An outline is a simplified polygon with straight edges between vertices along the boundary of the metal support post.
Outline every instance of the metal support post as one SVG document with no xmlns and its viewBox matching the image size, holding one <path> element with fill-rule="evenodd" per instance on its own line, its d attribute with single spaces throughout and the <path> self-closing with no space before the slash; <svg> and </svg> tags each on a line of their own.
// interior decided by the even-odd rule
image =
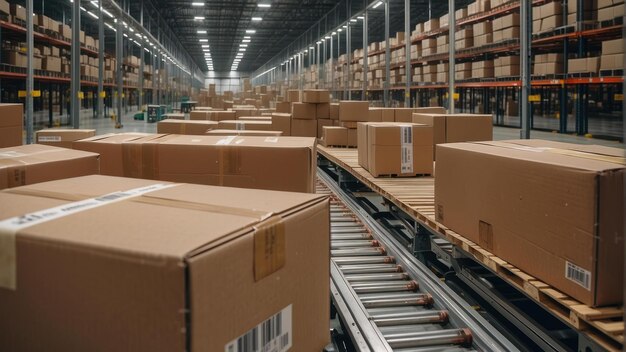
<svg viewBox="0 0 626 352">
<path fill-rule="evenodd" d="M 520 31 L 521 39 L 521 48 L 520 52 L 521 60 L 521 78 L 522 82 L 520 99 L 521 101 L 521 125 L 520 138 L 525 139 L 530 139 L 531 119 L 531 115 L 529 99 L 531 80 L 530 82 L 531 44 L 532 21 L 531 0 L 521 0 L 520 7 L 521 17 L 520 15 L 521 27 Z"/>
<path fill-rule="evenodd" d="M 411 70 L 410 51 L 411 40 L 410 39 L 411 35 L 410 18 L 410 0 L 405 0 L 405 86 L 404 107 L 411 107 L 410 97 L 411 95 L 410 91 L 412 74 Z M 448 0 L 453 2 L 455 0 Z"/>
<path fill-rule="evenodd" d="M 338 60 L 341 52 L 341 39 L 340 41 L 341 35 L 341 31 L 338 30 L 337 33 L 337 58 Z M 337 69 L 339 67 L 338 63 L 337 65 Z M 341 84 L 338 86 L 341 87 Z"/>
<path fill-rule="evenodd" d="M 351 27 L 351 22 L 350 20 L 352 15 L 351 12 L 351 0 L 346 0 L 347 12 L 347 16 L 346 27 L 347 35 L 346 39 L 347 45 L 346 43 L 347 57 L 347 67 L 346 71 L 347 77 L 347 86 L 346 84 L 347 100 L 351 100 L 352 94 L 351 95 L 352 81 L 351 72 L 352 56 L 351 49 L 352 51 L 351 44 L 351 36 L 352 32 Z"/>
<path fill-rule="evenodd" d="M 117 82 L 117 101 L 116 99 L 117 107 L 116 121 L 115 128 L 122 128 L 121 120 L 122 110 L 123 88 L 123 75 L 122 71 L 123 49 L 123 33 L 122 35 L 123 28 L 121 19 L 118 19 L 116 29 L 116 54 L 117 76 L 116 78 Z"/>
<path fill-rule="evenodd" d="M 368 72 L 368 19 L 367 0 L 364 0 L 363 3 L 364 7 L 363 22 L 363 68 L 362 77 L 363 81 L 362 96 L 361 100 L 366 101 L 368 100 L 367 94 L 367 90 L 368 84 L 367 85 L 368 78 L 367 80 Z"/>
<path fill-rule="evenodd" d="M 80 47 L 80 1 L 76 0 L 72 5 L 72 23 L 71 59 L 71 95 L 70 99 L 71 107 L 71 111 L 70 115 L 72 120 L 73 128 L 78 129 L 79 127 L 80 113 L 80 101 L 79 97 L 80 87 L 80 54 L 81 56 Z"/>
<path fill-rule="evenodd" d="M 455 112 L 454 93 L 455 95 L 455 56 L 456 52 L 455 43 L 455 31 L 456 27 L 455 8 L 455 0 L 449 0 L 449 14 L 448 12 L 449 20 L 449 60 L 448 83 L 449 87 L 448 96 L 448 105 L 449 103 L 448 112 L 450 114 L 454 114 Z M 484 102 L 485 106 L 488 102 Z"/>
<path fill-rule="evenodd" d="M 330 53 L 331 53 L 330 57 L 330 61 L 331 81 L 331 92 L 334 92 L 335 88 L 335 82 L 334 75 L 335 69 L 334 50 L 334 46 L 332 36 L 331 34 L 330 45 Z"/>
<path fill-rule="evenodd" d="M 102 1 L 98 1 L 99 10 L 98 23 L 98 36 L 99 40 L 98 51 L 98 66 L 100 71 L 98 75 L 97 104 L 97 118 L 104 118 L 103 112 L 103 108 L 104 100 L 103 96 L 104 90 L 103 82 L 104 78 L 103 76 L 105 71 L 104 68 L 104 40 L 104 13 L 102 7 Z"/>
<path fill-rule="evenodd" d="M 139 84 L 138 97 L 138 111 L 142 109 L 144 93 L 144 73 L 145 63 L 144 42 L 143 40 L 139 40 L 139 49 L 140 55 L 139 53 L 140 62 L 139 79 L 138 86 Z M 143 0 L 142 0 L 140 6 L 140 23 L 143 27 L 143 10 L 144 12 L 143 4 Z"/>
<path fill-rule="evenodd" d="M 34 81 L 33 76 L 34 72 L 33 61 L 34 39 L 33 26 L 33 0 L 26 0 L 26 10 L 27 42 L 27 52 L 28 50 L 27 62 L 26 97 L 26 144 L 30 144 L 33 143 L 33 135 L 34 123 L 33 116 L 34 112 L 33 105 L 33 99 Z"/>
<path fill-rule="evenodd" d="M 390 38 L 389 40 L 390 32 L 390 17 L 389 0 L 385 0 L 384 8 L 385 26 L 385 69 L 384 92 L 384 107 L 390 107 L 391 105 L 389 87 L 390 89 L 389 79 L 390 81 L 390 61 L 391 57 L 390 50 Z"/>
<path fill-rule="evenodd" d="M 323 53 L 323 62 L 320 66 L 320 79 L 323 85 L 319 88 L 326 88 L 327 84 L 325 74 L 326 76 L 326 64 L 328 59 L 327 48 L 327 39 L 323 38 L 322 37 Z"/>
</svg>

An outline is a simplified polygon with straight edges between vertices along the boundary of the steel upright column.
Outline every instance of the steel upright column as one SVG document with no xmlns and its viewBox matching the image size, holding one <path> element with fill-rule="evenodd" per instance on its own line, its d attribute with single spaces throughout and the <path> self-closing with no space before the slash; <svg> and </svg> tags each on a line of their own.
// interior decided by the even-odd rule
<svg viewBox="0 0 626 352">
<path fill-rule="evenodd" d="M 104 97 L 102 96 L 104 91 L 103 81 L 104 79 L 103 75 L 105 71 L 104 68 L 104 50 L 105 45 L 104 40 L 104 13 L 102 7 L 102 1 L 98 1 L 99 10 L 98 25 L 98 35 L 99 39 L 98 52 L 98 64 L 99 68 L 98 81 L 97 114 L 98 118 L 104 118 L 104 106 L 103 108 L 104 101 Z"/>
<path fill-rule="evenodd" d="M 335 63 L 334 56 L 334 46 L 332 37 L 332 33 L 331 35 L 330 44 L 330 61 L 331 81 L 331 92 L 334 92 L 335 88 L 335 84 L 334 75 L 335 70 L 334 63 Z"/>
<path fill-rule="evenodd" d="M 117 20 L 116 33 L 116 54 L 117 78 L 116 76 L 117 84 L 117 101 L 116 99 L 117 107 L 116 121 L 115 128 L 122 128 L 121 120 L 122 110 L 123 88 L 122 60 L 123 58 L 123 28 L 121 18 Z"/>
<path fill-rule="evenodd" d="M 80 84 L 80 8 L 80 0 L 75 0 L 72 5 L 72 24 L 71 59 L 71 95 L 70 99 L 71 107 L 71 115 L 73 128 L 78 129 L 79 127 L 80 113 L 80 102 L 79 98 Z"/>
<path fill-rule="evenodd" d="M 33 138 L 34 122 L 33 117 L 34 111 L 33 106 L 33 102 L 34 81 L 33 77 L 34 73 L 33 60 L 34 40 L 33 25 L 33 0 L 27 0 L 26 4 L 27 48 L 28 53 L 27 60 L 26 98 L 26 144 L 30 144 L 33 143 Z"/>
<path fill-rule="evenodd" d="M 362 95 L 361 100 L 365 101 L 369 99 L 367 99 L 367 91 L 368 83 L 367 85 L 368 67 L 368 16 L 367 5 L 368 1 L 364 0 L 363 3 L 364 8 L 363 21 L 363 65 L 362 80 L 363 78 Z"/>
<path fill-rule="evenodd" d="M 449 0 L 449 41 L 449 59 L 448 82 L 449 86 L 448 93 L 448 105 L 449 103 L 448 112 L 450 114 L 455 114 L 455 105 L 454 101 L 455 89 L 455 56 L 456 52 L 455 43 L 455 30 L 456 26 L 455 9 L 455 0 Z M 489 102 L 482 102 L 486 106 Z"/>
<path fill-rule="evenodd" d="M 352 85 L 351 68 L 352 61 L 351 44 L 351 36 L 352 32 L 351 27 L 351 18 L 352 14 L 351 9 L 351 0 L 346 0 L 347 12 L 347 19 L 346 24 L 347 38 L 347 43 L 346 47 L 347 51 L 347 67 L 346 71 L 347 77 L 347 100 L 351 100 L 352 95 L 351 92 Z"/>
<path fill-rule="evenodd" d="M 532 21 L 531 0 L 521 0 L 520 7 L 521 17 L 520 15 L 521 27 L 520 31 L 521 39 L 521 47 L 520 51 L 521 61 L 521 78 L 522 82 L 520 98 L 521 104 L 521 125 L 520 138 L 529 140 L 530 136 L 531 123 L 529 98 L 531 80 L 530 82 L 531 42 Z"/>
<path fill-rule="evenodd" d="M 404 101 L 405 107 L 411 107 L 411 103 L 410 98 L 411 96 L 410 91 L 412 74 L 411 70 L 410 45 L 411 44 L 410 35 L 411 31 L 410 26 L 410 0 L 405 0 L 405 92 Z"/>
<path fill-rule="evenodd" d="M 145 54 L 143 49 L 144 47 L 144 41 L 140 38 L 139 45 L 139 50 L 140 66 L 138 82 L 139 87 L 138 94 L 138 110 L 141 111 L 143 103 L 144 91 L 144 84 Z M 142 0 L 140 6 L 140 23 L 143 28 L 143 21 L 144 23 L 143 16 L 143 0 Z M 99 1 L 101 4 L 102 0 Z"/>
<path fill-rule="evenodd" d="M 337 34 L 337 68 L 339 67 L 338 62 L 339 64 L 339 58 L 341 50 L 340 40 L 341 34 L 341 29 L 338 29 Z M 341 86 L 341 83 L 338 88 L 339 90 Z M 341 71 L 343 71 L 342 69 Z M 337 95 L 339 95 L 338 93 Z"/>
<path fill-rule="evenodd" d="M 390 78 L 390 60 L 391 56 L 390 51 L 390 42 L 389 38 L 390 34 L 390 17 L 389 0 L 385 0 L 384 8 L 385 26 L 385 70 L 384 93 L 384 103 L 385 107 L 391 107 L 390 92 L 389 90 L 390 86 L 389 82 Z"/>
</svg>

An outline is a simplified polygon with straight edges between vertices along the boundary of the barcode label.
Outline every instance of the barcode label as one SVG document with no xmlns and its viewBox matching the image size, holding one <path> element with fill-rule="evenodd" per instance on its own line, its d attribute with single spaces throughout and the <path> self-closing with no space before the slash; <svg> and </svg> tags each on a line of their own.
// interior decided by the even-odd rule
<svg viewBox="0 0 626 352">
<path fill-rule="evenodd" d="M 61 136 L 39 136 L 38 141 L 41 142 L 61 142 Z"/>
<path fill-rule="evenodd" d="M 591 289 L 591 275 L 590 271 L 584 269 L 570 262 L 566 261 L 566 267 L 565 274 L 566 278 L 578 284 L 584 288 L 590 291 Z"/>
<path fill-rule="evenodd" d="M 401 173 L 413 173 L 413 152 L 412 131 L 412 127 L 408 126 L 401 126 Z"/>
<path fill-rule="evenodd" d="M 281 352 L 286 351 L 292 346 L 292 305 L 291 304 L 244 334 L 226 344 L 225 348 L 225 352 Z"/>
</svg>

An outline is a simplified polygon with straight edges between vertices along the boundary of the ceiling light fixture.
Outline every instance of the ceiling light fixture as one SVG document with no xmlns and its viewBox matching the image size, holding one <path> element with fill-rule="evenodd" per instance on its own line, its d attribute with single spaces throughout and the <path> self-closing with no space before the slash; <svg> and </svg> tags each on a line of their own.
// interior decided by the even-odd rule
<svg viewBox="0 0 626 352">
<path fill-rule="evenodd" d="M 271 4 L 267 4 L 262 3 L 258 4 L 258 7 L 265 8 L 270 8 L 271 6 Z"/>
<path fill-rule="evenodd" d="M 256 22 L 261 21 L 262 21 L 262 18 L 260 17 L 252 17 L 251 20 Z"/>
<path fill-rule="evenodd" d="M 206 5 L 202 2 L 192 2 L 191 6 L 192 5 L 193 6 L 200 7 Z"/>
<path fill-rule="evenodd" d="M 208 42 L 208 39 L 199 39 L 200 42 Z"/>
<path fill-rule="evenodd" d="M 245 31 L 247 34 L 252 34 L 256 33 L 256 30 L 253 30 L 249 29 Z"/>
<path fill-rule="evenodd" d="M 205 17 L 203 16 L 194 16 L 194 20 L 198 20 L 197 21 L 201 20 L 205 20 Z"/>
<path fill-rule="evenodd" d="M 242 43 L 249 43 L 252 41 L 248 39 L 244 39 L 243 41 L 242 39 Z"/>
</svg>

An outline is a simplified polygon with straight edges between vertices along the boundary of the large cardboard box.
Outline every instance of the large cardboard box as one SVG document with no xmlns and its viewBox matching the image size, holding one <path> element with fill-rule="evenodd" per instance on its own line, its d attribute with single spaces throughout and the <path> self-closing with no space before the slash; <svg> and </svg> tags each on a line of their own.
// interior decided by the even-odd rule
<svg viewBox="0 0 626 352">
<path fill-rule="evenodd" d="M 289 90 L 287 93 L 287 100 L 285 101 L 292 103 L 301 101 L 301 91 L 297 90 Z"/>
<path fill-rule="evenodd" d="M 347 146 L 348 142 L 348 129 L 344 127 L 336 126 L 323 126 L 323 129 L 321 143 L 326 147 L 336 146 L 343 147 Z"/>
<path fill-rule="evenodd" d="M 99 155 L 94 153 L 80 151 L 44 145 L 30 144 L 4 148 L 0 148 L 0 189 L 10 188 L 47 181 L 94 174 L 99 174 Z"/>
<path fill-rule="evenodd" d="M 215 129 L 206 131 L 206 135 L 217 136 L 257 136 L 276 137 L 282 135 L 282 131 L 268 131 L 238 130 L 233 130 Z"/>
<path fill-rule="evenodd" d="M 614 54 L 606 55 L 602 54 L 600 68 L 602 70 L 620 70 L 624 68 L 624 54 Z"/>
<path fill-rule="evenodd" d="M 261 342 L 261 336 L 285 350 L 320 351 L 329 343 L 328 309 L 329 305 L 329 205 L 327 197 L 319 195 L 239 189 L 100 176 L 95 175 L 28 186 L 0 193 L 1 224 L 13 224 L 24 215 L 35 214 L 38 220 L 27 222 L 19 221 L 11 245 L 15 260 L 0 266 L 4 279 L 0 293 L 0 326 L 0 345 L 12 350 L 107 351 L 227 351 L 241 339 L 248 341 L 254 335 Z M 58 332 L 60 321 L 70 334 Z"/>
<path fill-rule="evenodd" d="M 602 44 L 602 55 L 617 54 L 623 54 L 624 52 L 624 40 L 622 39 L 616 39 L 614 40 L 603 41 Z"/>
<path fill-rule="evenodd" d="M 292 119 L 291 122 L 291 136 L 298 137 L 317 137 L 317 130 L 318 126 L 316 120 L 312 120 Z"/>
<path fill-rule="evenodd" d="M 277 131 L 281 131 L 283 136 L 291 136 L 291 123 L 292 115 L 289 113 L 272 113 L 271 117 L 272 125 L 272 130 Z"/>
<path fill-rule="evenodd" d="M 291 103 L 287 102 L 277 102 L 276 105 L 276 112 L 279 113 L 291 113 Z"/>
<path fill-rule="evenodd" d="M 162 135 L 143 133 L 125 133 L 115 134 L 111 133 L 109 134 L 101 135 L 83 139 L 73 142 L 73 149 L 81 150 L 96 153 L 100 155 L 100 174 L 112 176 L 125 176 L 124 154 L 122 146 L 124 142 L 141 139 L 149 139 L 161 137 Z"/>
<path fill-rule="evenodd" d="M 269 131 L 273 130 L 271 121 L 259 121 L 237 120 L 224 120 L 219 122 L 217 128 L 222 129 L 247 130 L 256 130 Z"/>
<path fill-rule="evenodd" d="M 368 121 L 369 115 L 369 103 L 366 101 L 339 101 L 339 121 L 352 121 L 356 122 L 361 121 Z"/>
<path fill-rule="evenodd" d="M 23 114 L 23 104 L 0 104 L 0 148 L 16 146 L 22 145 L 23 139 L 23 123 L 24 119 Z"/>
<path fill-rule="evenodd" d="M 624 154 L 622 149 L 594 146 L 587 146 L 537 140 L 448 144 L 437 146 L 437 155 L 435 187 L 435 205 L 437 221 L 522 270 L 587 305 L 596 306 L 622 303 L 623 280 Z"/>
<path fill-rule="evenodd" d="M 202 135 L 206 134 L 207 130 L 216 129 L 219 123 L 215 121 L 203 121 L 187 120 L 167 119 L 157 122 L 157 133 L 164 134 L 171 134 L 194 135 Z"/>
<path fill-rule="evenodd" d="M 43 129 L 35 132 L 35 139 L 36 143 L 46 145 L 71 149 L 73 145 L 73 142 L 79 140 L 95 136 L 95 129 Z"/>
<path fill-rule="evenodd" d="M 339 104 L 337 103 L 330 103 L 329 110 L 329 118 L 333 120 L 339 120 Z"/>
<path fill-rule="evenodd" d="M 301 103 L 297 102 L 292 104 L 292 117 L 295 119 L 307 119 L 312 120 L 316 119 L 316 112 L 317 114 L 316 104 L 308 103 Z"/>
<path fill-rule="evenodd" d="M 316 104 L 316 118 L 319 119 L 329 119 L 330 117 L 330 104 L 328 103 L 320 103 Z"/>
<path fill-rule="evenodd" d="M 310 90 L 304 90 L 302 94 L 302 102 L 307 103 L 330 103 L 330 94 L 328 90 L 318 89 L 312 89 Z"/>
<path fill-rule="evenodd" d="M 367 125 L 367 144 L 357 147 L 362 150 L 367 148 L 367 169 L 374 177 L 387 175 L 400 176 L 415 176 L 421 174 L 433 174 L 433 127 L 424 125 L 397 123 L 374 123 Z"/>
<path fill-rule="evenodd" d="M 333 120 L 327 119 L 318 119 L 317 122 L 317 138 L 323 138 L 323 127 L 326 126 L 333 126 Z"/>
<path fill-rule="evenodd" d="M 210 111 L 202 110 L 194 110 L 189 113 L 190 119 L 191 120 L 209 120 L 210 115 L 211 113 Z"/>
<path fill-rule="evenodd" d="M 237 112 L 233 111 L 211 111 L 208 116 L 209 120 L 215 121 L 234 120 L 238 118 L 240 116 L 237 116 Z"/>
<path fill-rule="evenodd" d="M 415 108 L 394 108 L 394 118 L 395 122 L 409 123 L 413 123 L 412 114 L 415 113 L 422 113 L 445 114 L 446 112 L 445 108 L 441 107 L 419 107 Z"/>
</svg>

